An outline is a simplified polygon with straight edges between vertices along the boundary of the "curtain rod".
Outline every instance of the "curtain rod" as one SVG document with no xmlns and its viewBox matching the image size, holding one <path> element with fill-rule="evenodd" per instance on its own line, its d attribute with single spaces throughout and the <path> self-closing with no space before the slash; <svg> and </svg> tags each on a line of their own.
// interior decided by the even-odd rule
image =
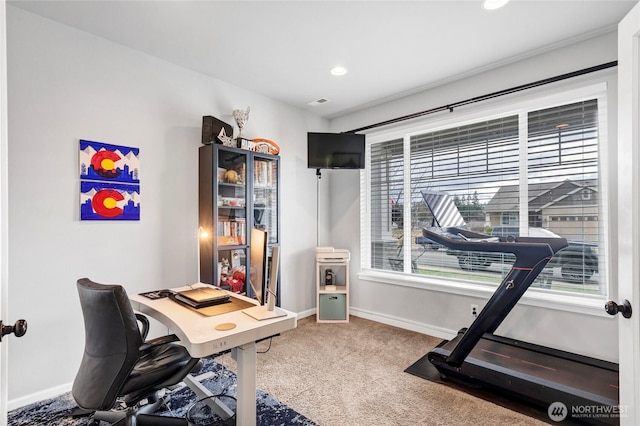
<svg viewBox="0 0 640 426">
<path fill-rule="evenodd" d="M 513 93 L 548 84 L 567 79 L 602 70 L 617 66 L 618 61 L 613 61 L 607 63 L 564 74 L 525 84 L 484 95 L 479 96 L 438 107 L 423 111 L 395 118 L 345 132 L 346 133 L 354 133 L 375 128 L 397 123 L 408 120 L 428 115 L 437 112 L 449 110 L 451 113 L 454 108 L 486 100 Z"/>
</svg>

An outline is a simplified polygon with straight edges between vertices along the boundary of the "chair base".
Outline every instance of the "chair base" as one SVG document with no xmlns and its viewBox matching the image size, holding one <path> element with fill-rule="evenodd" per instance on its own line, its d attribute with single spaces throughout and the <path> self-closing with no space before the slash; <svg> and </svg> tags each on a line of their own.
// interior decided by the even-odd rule
<svg viewBox="0 0 640 426">
<path fill-rule="evenodd" d="M 103 426 L 105 421 L 109 426 L 188 426 L 188 421 L 183 418 L 170 417 L 137 413 L 129 412 L 124 413 L 110 412 L 96 412 L 94 416 L 87 422 L 87 426 Z"/>
<path fill-rule="evenodd" d="M 101 426 L 105 422 L 112 426 L 188 426 L 187 420 L 183 418 L 160 416 L 150 414 L 155 412 L 165 403 L 165 399 L 158 396 L 164 393 L 157 392 L 146 405 L 135 407 L 130 407 L 125 410 L 118 411 L 114 410 L 110 411 L 96 411 L 88 422 L 88 426 Z"/>
<path fill-rule="evenodd" d="M 135 416 L 125 416 L 114 422 L 108 421 L 106 422 L 111 426 L 188 426 L 188 421 L 183 418 L 178 418 L 143 414 Z M 103 420 L 97 420 L 95 417 L 88 421 L 87 426 L 100 426 L 104 425 Z"/>
</svg>

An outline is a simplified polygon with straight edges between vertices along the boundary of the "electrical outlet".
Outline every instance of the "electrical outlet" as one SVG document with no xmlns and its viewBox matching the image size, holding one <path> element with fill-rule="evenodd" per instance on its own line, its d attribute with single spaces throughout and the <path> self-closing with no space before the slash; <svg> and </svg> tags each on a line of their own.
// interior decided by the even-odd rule
<svg viewBox="0 0 640 426">
<path fill-rule="evenodd" d="M 471 304 L 470 307 L 470 312 L 471 316 L 475 318 L 478 316 L 479 312 L 478 305 L 476 304 Z"/>
</svg>

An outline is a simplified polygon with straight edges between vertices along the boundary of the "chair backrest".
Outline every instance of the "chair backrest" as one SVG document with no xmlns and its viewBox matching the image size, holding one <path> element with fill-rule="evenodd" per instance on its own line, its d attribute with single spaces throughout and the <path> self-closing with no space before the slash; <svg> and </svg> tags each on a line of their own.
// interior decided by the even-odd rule
<svg viewBox="0 0 640 426">
<path fill-rule="evenodd" d="M 96 283 L 84 277 L 76 282 L 84 319 L 85 335 L 85 348 L 81 363 L 72 388 L 72 395 L 80 407 L 93 410 L 104 410 L 112 407 L 123 385 L 139 357 L 139 351 L 142 341 L 135 315 L 125 290 L 121 285 L 105 285 Z"/>
</svg>

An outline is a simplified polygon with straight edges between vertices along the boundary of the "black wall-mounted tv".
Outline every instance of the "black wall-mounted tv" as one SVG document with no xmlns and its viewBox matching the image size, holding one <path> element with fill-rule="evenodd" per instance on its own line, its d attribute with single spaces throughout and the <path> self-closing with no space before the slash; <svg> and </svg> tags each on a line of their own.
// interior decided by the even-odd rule
<svg viewBox="0 0 640 426">
<path fill-rule="evenodd" d="M 364 169 L 365 165 L 365 135 L 352 133 L 330 133 L 308 132 L 308 168 L 319 169 Z"/>
</svg>

